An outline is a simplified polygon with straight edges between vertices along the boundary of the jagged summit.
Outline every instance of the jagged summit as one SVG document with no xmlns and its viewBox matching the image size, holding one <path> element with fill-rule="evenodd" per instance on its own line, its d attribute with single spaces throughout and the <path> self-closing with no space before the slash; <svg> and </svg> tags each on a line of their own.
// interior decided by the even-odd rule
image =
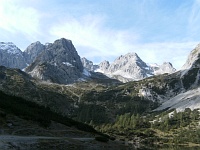
<svg viewBox="0 0 200 150">
<path fill-rule="evenodd" d="M 83 72 L 83 68 L 82 63 L 78 54 L 74 46 L 71 41 L 63 38 L 57 40 L 53 43 L 52 44 L 48 44 L 38 57 L 35 60 L 31 65 L 26 68 L 26 72 L 27 72 L 33 76 L 41 79 L 46 81 L 64 84 L 72 83 L 79 79 L 81 76 Z"/>
<path fill-rule="evenodd" d="M 31 64 L 41 52 L 45 49 L 45 45 L 42 44 L 38 41 L 33 43 L 27 47 L 23 54 L 25 58 L 27 64 Z"/>
<path fill-rule="evenodd" d="M 161 65 L 153 64 L 149 65 L 144 62 L 137 54 L 138 53 L 127 53 L 127 54 L 119 56 L 119 57 L 115 59 L 113 63 L 109 63 L 111 62 L 104 60 L 106 61 L 101 62 L 96 68 L 95 72 L 100 72 L 112 78 L 118 79 L 119 80 L 123 82 L 126 82 L 134 80 L 140 80 L 147 77 L 154 75 L 162 74 L 167 73 L 172 73 L 176 71 L 175 67 L 174 69 L 171 63 L 167 62 L 165 62 Z M 88 60 L 90 63 L 90 67 L 91 69 L 92 62 Z M 87 68 L 84 62 L 83 66 L 87 69 Z"/>
<path fill-rule="evenodd" d="M 26 48 L 24 52 L 17 48 L 14 44 L 10 42 L 6 43 L 1 41 L 0 44 L 1 56 L 0 65 L 3 65 L 7 67 L 24 69 L 33 76 L 47 81 L 66 84 L 71 83 L 82 77 L 80 76 L 87 73 L 84 73 L 88 71 L 96 72 L 100 72 L 111 78 L 117 79 L 121 81 L 126 82 L 134 80 L 140 80 L 147 77 L 154 75 L 165 73 L 173 73 L 175 70 L 171 64 L 166 62 L 161 65 L 149 65 L 144 62 L 138 55 L 138 54 L 133 52 L 122 55 L 117 58 L 111 63 L 108 61 L 103 61 L 98 65 L 94 65 L 92 61 L 90 61 L 85 58 L 80 59 L 80 58 L 71 40 L 60 38 L 62 39 L 55 40 L 54 43 L 50 43 L 42 44 L 38 41 L 31 44 Z"/>
<path fill-rule="evenodd" d="M 153 71 L 154 73 L 153 74 L 157 75 L 165 73 L 169 73 L 170 74 L 175 72 L 176 70 L 170 62 L 165 62 L 161 65 L 153 66 L 150 65 L 150 67 Z"/>
<path fill-rule="evenodd" d="M 24 69 L 22 68 L 26 67 L 26 63 L 24 58 L 22 54 L 22 52 L 16 45 L 11 42 L 0 42 L 0 65 L 11 68 L 17 68 Z"/>
<path fill-rule="evenodd" d="M 89 71 L 94 71 L 99 68 L 98 67 L 98 66 L 93 64 L 93 63 L 94 62 L 90 61 L 84 57 L 80 59 L 82 60 L 81 61 L 84 67 L 85 68 Z"/>
<path fill-rule="evenodd" d="M 200 66 L 200 62 L 197 60 L 200 60 L 200 44 L 198 44 L 190 53 L 188 57 L 186 62 L 181 69 L 182 70 L 186 70 L 192 68 L 190 67 Z"/>
<path fill-rule="evenodd" d="M 0 42 L 0 50 L 8 53 L 21 55 L 21 51 L 16 45 L 11 42 Z"/>
</svg>

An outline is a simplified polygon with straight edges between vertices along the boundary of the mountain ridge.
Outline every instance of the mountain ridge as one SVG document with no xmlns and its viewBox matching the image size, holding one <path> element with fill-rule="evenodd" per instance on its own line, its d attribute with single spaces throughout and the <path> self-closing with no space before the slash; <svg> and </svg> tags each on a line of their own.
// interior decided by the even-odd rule
<svg viewBox="0 0 200 150">
<path fill-rule="evenodd" d="M 102 62 L 98 65 L 94 65 L 92 61 L 90 61 L 85 58 L 80 58 L 71 40 L 62 38 L 55 41 L 54 43 L 42 44 L 38 41 L 31 44 L 23 52 L 12 43 L 8 43 L 0 42 L 0 53 L 4 52 L 1 58 L 5 58 L 0 60 L 0 65 L 3 65 L 7 67 L 23 69 L 24 70 L 33 76 L 49 82 L 53 82 L 63 84 L 69 84 L 73 83 L 77 81 L 85 80 L 89 79 L 91 74 L 88 72 L 93 72 L 94 76 L 96 71 L 102 73 L 110 78 L 116 79 L 123 82 L 127 82 L 136 80 L 140 80 L 151 76 L 160 74 L 165 73 L 172 73 L 176 71 L 170 63 L 165 63 L 161 65 L 152 66 L 147 64 L 135 53 L 130 53 L 122 55 L 115 59 L 114 63 L 110 63 L 107 61 Z M 70 60 L 73 56 L 75 60 Z M 13 61 L 14 63 L 9 64 Z M 6 56 L 9 55 L 9 57 Z M 7 64 L 4 63 L 7 62 Z"/>
<path fill-rule="evenodd" d="M 172 65 L 170 62 L 165 62 L 161 65 L 153 64 L 155 65 L 148 64 L 141 60 L 141 58 L 135 53 L 129 53 L 120 56 L 114 60 L 115 61 L 111 63 L 105 60 L 98 65 L 93 65 L 93 62 L 88 60 L 87 61 L 85 57 L 84 59 L 83 66 L 90 71 L 99 72 L 100 72 L 108 76 L 108 77 L 117 79 L 123 82 L 133 81 L 136 80 L 140 80 L 151 76 L 156 75 L 167 73 L 174 73 L 176 70 Z"/>
</svg>

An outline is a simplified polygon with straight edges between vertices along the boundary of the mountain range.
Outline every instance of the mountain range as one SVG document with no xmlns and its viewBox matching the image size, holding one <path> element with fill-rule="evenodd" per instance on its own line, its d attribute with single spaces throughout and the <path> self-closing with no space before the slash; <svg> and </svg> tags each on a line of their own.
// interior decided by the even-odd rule
<svg viewBox="0 0 200 150">
<path fill-rule="evenodd" d="M 140 80 L 151 76 L 156 75 L 167 73 L 169 73 L 170 74 L 175 72 L 176 70 L 177 69 L 173 68 L 172 64 L 168 62 L 164 62 L 162 65 L 154 64 L 148 64 L 143 61 L 136 53 L 127 53 L 129 54 L 119 56 L 119 57 L 115 59 L 113 63 L 111 63 L 108 61 L 104 61 L 102 62 L 98 65 L 93 65 L 93 62 L 86 59 L 87 58 L 82 58 L 82 62 L 84 67 L 90 71 L 99 72 L 100 72 L 106 75 L 111 78 L 117 79 L 123 82 L 134 81 Z"/>
<path fill-rule="evenodd" d="M 192 51 L 182 69 L 182 70 L 176 72 L 171 63 L 164 62 L 162 65 L 152 64 L 147 64 L 135 53 L 128 53 L 128 54 L 119 56 L 113 63 L 106 61 L 101 62 L 99 65 L 94 65 L 93 62 L 79 56 L 74 46 L 71 41 L 63 38 L 61 38 L 52 43 L 48 43 L 44 45 L 39 42 L 33 43 L 23 52 L 12 43 L 6 43 L 2 42 L 0 43 L 1 65 L 11 68 L 18 68 L 23 70 L 35 79 L 51 84 L 51 83 L 64 84 L 80 83 L 79 81 L 100 83 L 101 84 L 106 85 L 121 84 L 117 80 L 124 82 L 128 82 L 128 86 L 132 81 L 149 82 L 145 84 L 137 85 L 133 91 L 135 96 L 144 97 L 149 100 L 155 101 L 161 104 L 164 102 L 180 93 L 185 92 L 192 88 L 198 87 L 199 81 L 199 60 L 200 54 L 199 49 L 200 49 L 199 45 Z M 161 79 L 156 83 L 157 78 L 163 78 Z M 30 82 L 26 78 L 25 75 L 24 80 Z M 154 83 L 149 83 L 153 79 Z M 3 68 L 3 72 L 7 69 Z M 85 95 L 87 93 L 81 93 Z M 18 72 L 23 75 L 23 73 Z"/>
<path fill-rule="evenodd" d="M 121 138 L 121 136 L 131 138 L 142 137 L 151 134 L 143 129 L 153 128 L 148 124 L 151 122 L 156 122 L 156 129 L 162 130 L 161 126 L 166 124 L 166 131 L 170 127 L 174 129 L 175 122 L 180 128 L 180 134 L 177 126 L 176 133 L 172 130 L 176 135 L 169 135 L 177 138 L 177 132 L 182 136 L 182 129 L 187 130 L 193 125 L 197 123 L 194 117 L 189 116 L 185 117 L 188 113 L 200 108 L 199 94 L 200 82 L 200 47 L 199 45 L 191 52 L 181 70 L 175 71 L 171 63 L 164 63 L 161 65 L 145 63 L 136 53 L 130 53 L 120 56 L 113 62 L 104 61 L 98 65 L 94 65 L 93 62 L 79 56 L 71 41 L 63 38 L 57 40 L 53 43 L 49 43 L 44 45 L 38 42 L 32 44 L 23 52 L 16 47 L 13 43 L 5 43 L 1 42 L 0 51 L 1 62 L 0 71 L 0 90 L 7 95 L 20 97 L 27 101 L 35 103 L 57 113 L 61 114 L 75 120 L 92 125 L 99 131 Z M 173 113 L 176 118 L 179 112 L 183 112 L 188 107 L 186 114 L 180 116 L 179 120 L 176 119 L 170 122 L 170 118 Z M 130 122 L 124 122 L 128 118 L 134 122 L 140 120 L 137 127 L 130 126 Z M 188 118 L 192 120 L 191 124 L 182 125 L 184 116 L 188 122 Z M 157 135 L 162 136 L 157 130 L 153 130 Z M 163 139 L 170 139 L 167 134 Z M 127 83 L 118 82 L 118 80 L 122 81 Z M 125 127 L 126 123 L 130 127 Z M 196 134 L 196 125 L 194 130 Z M 139 131 L 134 131 L 139 128 Z"/>
<path fill-rule="evenodd" d="M 156 64 L 150 65 L 146 64 L 136 53 L 129 53 L 123 56 L 118 57 L 111 65 L 108 61 L 104 61 L 97 65 L 93 65 L 93 62 L 88 60 L 85 58 L 80 58 L 74 46 L 71 41 L 63 38 L 58 40 L 53 43 L 48 43 L 44 45 L 38 41 L 28 46 L 24 52 L 23 52 L 12 43 L 8 43 L 0 42 L 0 48 L 1 60 L 0 65 L 7 66 L 5 67 L 24 69 L 25 71 L 33 76 L 48 82 L 52 82 L 62 84 L 67 84 L 72 83 L 83 78 L 90 75 L 90 71 L 94 72 L 98 72 L 102 73 L 110 78 L 113 78 L 125 82 L 139 80 L 155 75 L 167 73 L 172 73 L 176 71 L 173 67 L 171 63 L 164 62 L 161 66 Z"/>
</svg>

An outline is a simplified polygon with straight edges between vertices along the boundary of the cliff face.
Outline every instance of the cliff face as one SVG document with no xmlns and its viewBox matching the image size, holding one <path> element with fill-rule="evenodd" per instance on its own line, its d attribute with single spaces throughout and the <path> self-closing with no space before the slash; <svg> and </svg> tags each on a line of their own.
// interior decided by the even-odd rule
<svg viewBox="0 0 200 150">
<path fill-rule="evenodd" d="M 25 59 L 27 64 L 31 64 L 41 52 L 45 49 L 45 45 L 41 44 L 38 40 L 37 42 L 33 43 L 27 47 L 25 51 L 24 50 L 23 55 Z"/>
<path fill-rule="evenodd" d="M 0 65 L 11 68 L 18 68 L 22 69 L 26 67 L 27 66 L 22 52 L 17 46 L 10 42 L 0 42 Z"/>
<path fill-rule="evenodd" d="M 57 40 L 52 44 L 48 44 L 45 49 L 40 54 L 31 65 L 26 68 L 26 72 L 33 76 L 46 81 L 63 84 L 73 83 L 81 77 L 83 72 L 83 66 L 79 56 L 74 46 L 70 40 L 67 40 L 63 38 L 58 40 Z"/>
</svg>

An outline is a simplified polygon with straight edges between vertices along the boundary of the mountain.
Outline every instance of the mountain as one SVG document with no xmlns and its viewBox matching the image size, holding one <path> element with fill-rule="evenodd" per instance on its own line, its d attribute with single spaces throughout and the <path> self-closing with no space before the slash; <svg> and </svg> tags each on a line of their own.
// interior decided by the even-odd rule
<svg viewBox="0 0 200 150">
<path fill-rule="evenodd" d="M 99 65 L 94 65 L 92 61 L 90 61 L 85 58 L 80 58 L 74 46 L 71 41 L 63 38 L 63 39 L 56 40 L 53 44 L 49 43 L 44 45 L 38 41 L 28 46 L 24 52 L 23 52 L 12 43 L 7 43 L 1 42 L 0 47 L 0 65 L 12 68 L 26 69 L 26 71 L 33 76 L 45 81 L 63 84 L 73 83 L 78 80 L 82 80 L 89 79 L 91 75 L 96 76 L 100 76 L 94 72 L 98 72 L 102 73 L 110 78 L 116 79 L 123 82 L 127 82 L 135 80 L 140 80 L 150 76 L 155 75 L 166 73 L 171 73 L 176 72 L 171 63 L 163 63 L 163 65 L 156 65 L 158 64 L 150 65 L 146 64 L 136 53 L 129 53 L 123 56 L 118 57 L 111 65 L 108 61 L 101 62 Z"/>
<path fill-rule="evenodd" d="M 15 45 L 11 42 L 0 42 L 0 65 L 5 66 L 11 68 L 18 68 L 22 69 L 26 67 L 27 66 L 26 63 L 25 59 L 24 59 L 22 51 Z"/>
<path fill-rule="evenodd" d="M 144 62 L 136 53 L 129 53 L 125 55 L 122 55 L 116 59 L 115 60 L 114 62 L 110 64 L 108 61 L 104 61 L 99 64 L 98 66 L 96 65 L 94 66 L 92 62 L 88 60 L 86 61 L 88 62 L 87 65 L 85 61 L 83 64 L 83 66 L 90 71 L 100 72 L 108 76 L 109 77 L 120 80 L 120 81 L 125 82 L 137 80 L 140 80 L 151 76 L 156 75 L 167 73 L 173 73 L 177 70 L 174 68 L 173 68 L 172 64 L 168 62 L 164 62 L 162 65 L 152 64 L 149 65 Z"/>
<path fill-rule="evenodd" d="M 169 73 L 170 74 L 175 72 L 176 70 L 177 69 L 173 68 L 173 65 L 169 62 L 165 62 L 161 65 L 155 64 L 149 64 L 150 71 L 151 69 L 154 75 L 157 75 L 167 73 Z"/>
<path fill-rule="evenodd" d="M 23 55 L 25 59 L 27 64 L 31 64 L 41 52 L 45 49 L 45 45 L 41 44 L 38 40 L 37 42 L 33 43 L 27 47 L 25 51 L 24 50 Z"/>
<path fill-rule="evenodd" d="M 181 80 L 181 82 L 183 89 L 181 90 L 182 92 L 174 97 L 171 98 L 155 110 L 162 110 L 168 108 L 172 109 L 174 108 L 178 110 L 179 111 L 184 111 L 185 108 L 195 109 L 199 109 L 200 107 L 200 101 L 199 103 L 200 95 L 199 93 L 200 89 L 200 44 L 198 44 L 190 53 L 185 63 L 182 68 L 178 73 L 177 75 Z"/>
<path fill-rule="evenodd" d="M 67 84 L 72 83 L 76 81 L 80 78 L 82 77 L 83 69 L 82 63 L 78 54 L 74 46 L 71 41 L 63 38 L 58 40 L 51 44 L 48 44 L 45 48 L 35 60 L 34 62 L 27 67 L 25 71 L 34 77 L 36 77 L 45 81 L 63 84 Z"/>
<path fill-rule="evenodd" d="M 199 64 L 198 60 L 200 59 L 200 44 L 198 44 L 190 53 L 185 64 L 183 65 L 181 69 L 184 70 L 190 69 L 192 67 L 198 67 L 194 65 L 197 63 Z"/>
<path fill-rule="evenodd" d="M 58 84 L 47 82 L 41 82 L 43 78 L 32 78 L 34 72 L 27 72 L 31 74 L 30 75 L 18 69 L 13 69 L 0 66 L 0 90 L 9 95 L 17 96 L 38 104 L 53 111 L 85 123 L 95 126 L 95 129 L 114 136 L 119 139 L 128 137 L 133 143 L 139 139 L 145 139 L 154 140 L 154 134 L 156 140 L 168 139 L 173 144 L 173 139 L 180 135 L 181 137 L 183 131 L 190 130 L 191 124 L 194 129 L 194 134 L 197 134 L 195 124 L 199 122 L 199 118 L 193 115 L 197 113 L 194 109 L 199 108 L 199 91 L 200 83 L 199 72 L 200 59 L 198 58 L 199 52 L 194 53 L 193 50 L 190 55 L 197 59 L 190 60 L 191 67 L 169 74 L 161 74 L 142 79 L 137 81 L 133 81 L 122 84 L 118 83 L 112 84 L 114 80 L 104 77 L 103 74 L 90 71 L 90 79 L 81 82 L 77 82 L 69 85 Z M 35 72 L 35 74 L 46 78 L 51 75 L 52 79 L 57 79 L 52 72 L 60 74 L 59 70 L 63 64 L 72 65 L 74 59 L 78 54 L 74 50 L 71 42 L 65 39 L 60 39 L 49 45 L 36 57 L 35 61 L 25 70 L 38 71 L 37 68 L 42 72 Z M 124 56 L 121 56 L 112 63 L 105 61 L 99 65 L 99 69 L 114 73 L 119 69 L 129 75 L 135 70 L 140 75 L 146 74 L 149 75 L 162 72 L 163 70 L 171 71 L 172 65 L 169 63 L 164 63 L 163 65 L 147 64 L 141 60 L 137 54 L 130 53 Z M 160 130 L 163 133 L 170 133 L 170 138 L 166 136 L 160 135 Z M 179 111 L 188 110 L 184 114 L 174 111 L 174 107 Z M 85 71 L 82 65 L 82 70 L 79 71 L 81 77 Z M 57 66 L 58 70 L 51 70 L 50 66 Z M 86 63 L 91 69 L 92 62 Z M 46 70 L 49 70 L 50 74 L 44 74 Z M 66 63 L 66 57 L 70 55 L 67 59 L 70 64 Z M 119 77 L 124 74 L 115 74 Z M 171 117 L 172 112 L 176 115 Z M 81 60 L 79 58 L 79 63 L 82 64 Z M 79 68 L 76 66 L 75 72 Z M 125 70 L 126 66 L 130 70 Z M 72 48 L 74 53 L 69 50 Z"/>
<path fill-rule="evenodd" d="M 84 57 L 80 59 L 82 60 L 81 61 L 82 63 L 84 68 L 85 68 L 89 71 L 95 71 L 98 67 L 98 65 L 94 65 L 92 61 L 90 61 Z"/>
</svg>

